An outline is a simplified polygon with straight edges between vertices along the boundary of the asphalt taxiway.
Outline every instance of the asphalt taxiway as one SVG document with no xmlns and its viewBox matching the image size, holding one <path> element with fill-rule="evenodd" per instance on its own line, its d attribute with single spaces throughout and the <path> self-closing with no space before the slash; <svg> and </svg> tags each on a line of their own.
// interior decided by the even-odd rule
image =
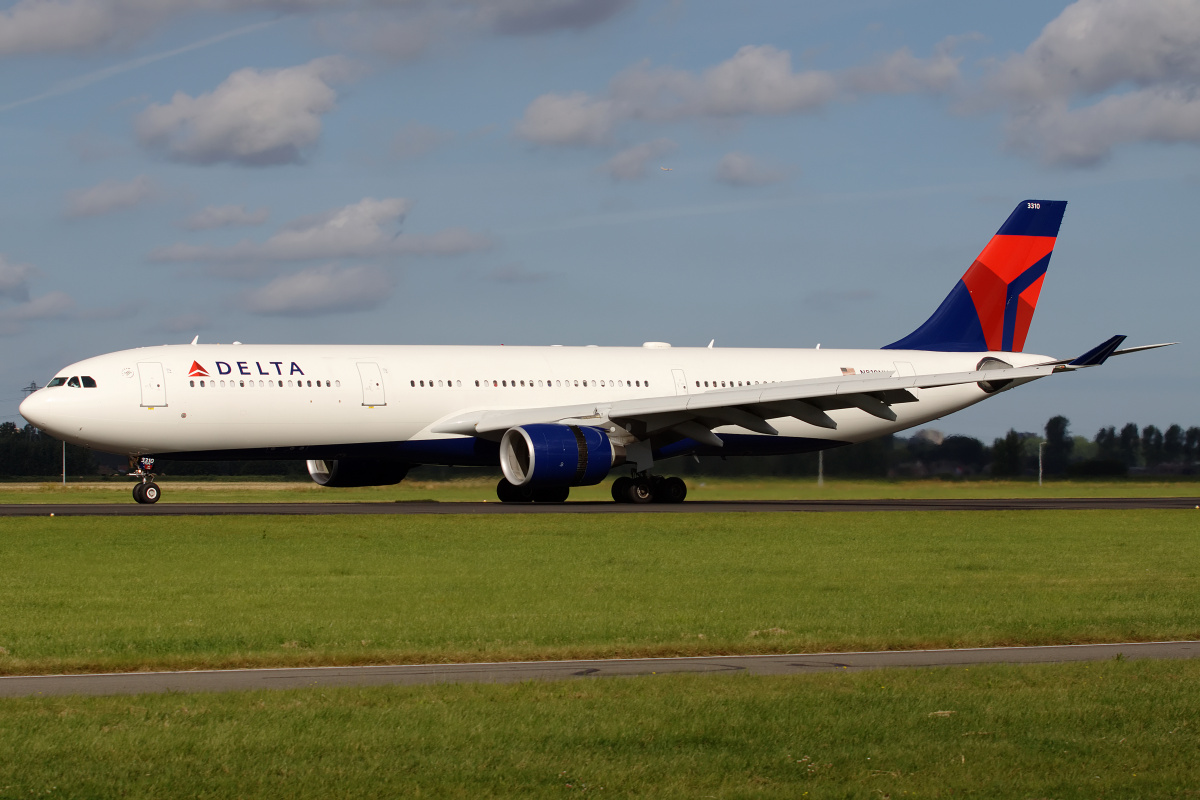
<svg viewBox="0 0 1200 800">
<path fill-rule="evenodd" d="M 660 513 L 797 512 L 938 511 L 1085 510 L 1176 509 L 1200 509 L 1200 497 L 1166 498 L 1101 498 L 974 499 L 889 499 L 774 501 L 690 501 L 679 504 L 620 504 L 612 502 L 520 503 L 477 502 L 324 502 L 280 503 L 174 503 L 167 501 L 152 505 L 141 505 L 131 502 L 104 504 L 72 503 L 0 504 L 0 517 L 31 516 L 122 516 L 328 515 L 487 514 L 599 514 Z"/>
<path fill-rule="evenodd" d="M 509 683 L 527 681 L 691 673 L 716 674 L 785 675 L 846 670 L 948 667 L 1004 663 L 1017 664 L 1083 662 L 1120 658 L 1135 659 L 1179 659 L 1200 657 L 1200 641 L 1165 642 L 837 653 L 667 658 L 342 667 L 291 668 L 0 677 L 0 697 L 79 695 L 120 695 L 172 692 L 212 692 L 350 686 L 417 685 L 443 683 Z"/>
</svg>

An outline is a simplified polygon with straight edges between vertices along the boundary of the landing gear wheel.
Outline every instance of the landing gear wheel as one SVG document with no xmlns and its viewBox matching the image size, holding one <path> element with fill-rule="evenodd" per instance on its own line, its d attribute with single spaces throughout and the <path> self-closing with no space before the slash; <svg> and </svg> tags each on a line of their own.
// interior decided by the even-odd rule
<svg viewBox="0 0 1200 800">
<path fill-rule="evenodd" d="M 570 487 L 566 486 L 561 487 L 546 487 L 533 490 L 532 495 L 533 502 L 542 503 L 563 503 L 569 498 Z"/>
<path fill-rule="evenodd" d="M 630 480 L 630 485 L 627 492 L 628 502 L 636 504 L 644 504 L 654 502 L 654 496 L 653 485 L 651 481 L 645 478 L 638 478 Z"/>
<path fill-rule="evenodd" d="M 142 502 L 148 504 L 154 504 L 160 499 L 161 493 L 160 489 L 155 482 L 150 482 L 142 485 L 142 490 L 141 495 L 143 499 Z"/>
<path fill-rule="evenodd" d="M 632 479 L 626 476 L 621 476 L 614 481 L 611 487 L 611 491 L 612 499 L 618 503 L 626 503 L 630 502 L 630 487 L 633 482 Z"/>
<path fill-rule="evenodd" d="M 660 497 L 656 491 L 656 498 L 665 503 L 681 503 L 685 500 L 687 493 L 687 487 L 684 481 L 677 477 L 668 477 L 662 483 Z"/>
<path fill-rule="evenodd" d="M 505 503 L 524 502 L 531 502 L 535 499 L 532 488 L 525 486 L 516 486 L 512 484 L 506 479 L 502 478 L 497 485 L 497 496 L 500 501 Z"/>
<path fill-rule="evenodd" d="M 147 502 L 143 494 L 145 485 L 141 483 L 138 483 L 134 485 L 132 492 L 133 499 L 139 504 L 143 504 Z"/>
</svg>

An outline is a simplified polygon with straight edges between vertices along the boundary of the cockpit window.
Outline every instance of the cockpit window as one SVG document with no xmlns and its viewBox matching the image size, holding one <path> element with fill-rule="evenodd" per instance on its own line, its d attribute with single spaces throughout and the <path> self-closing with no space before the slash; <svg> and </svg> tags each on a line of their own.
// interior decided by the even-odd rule
<svg viewBox="0 0 1200 800">
<path fill-rule="evenodd" d="M 67 387 L 80 388 L 80 382 L 78 376 L 73 376 L 67 381 Z"/>
<path fill-rule="evenodd" d="M 84 388 L 96 388 L 96 381 L 90 376 L 82 376 L 81 378 L 82 384 Z"/>
<path fill-rule="evenodd" d="M 66 383 L 67 378 L 63 377 L 56 377 L 47 384 L 47 388 L 55 387 L 60 386 Z"/>
</svg>

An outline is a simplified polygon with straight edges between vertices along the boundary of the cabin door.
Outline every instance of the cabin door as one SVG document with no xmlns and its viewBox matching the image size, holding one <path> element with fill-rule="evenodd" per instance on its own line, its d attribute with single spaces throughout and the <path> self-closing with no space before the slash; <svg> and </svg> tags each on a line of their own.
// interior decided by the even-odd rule
<svg viewBox="0 0 1200 800">
<path fill-rule="evenodd" d="M 672 369 L 676 393 L 678 395 L 685 395 L 689 394 L 687 380 L 684 371 L 681 369 Z"/>
<path fill-rule="evenodd" d="M 386 405 L 386 401 L 380 368 L 376 362 L 359 362 L 357 365 L 361 381 L 363 393 L 362 405 L 372 407 Z"/>
<path fill-rule="evenodd" d="M 139 362 L 137 365 L 141 389 L 141 406 L 150 408 L 167 406 L 164 372 L 161 363 L 153 362 Z"/>
</svg>

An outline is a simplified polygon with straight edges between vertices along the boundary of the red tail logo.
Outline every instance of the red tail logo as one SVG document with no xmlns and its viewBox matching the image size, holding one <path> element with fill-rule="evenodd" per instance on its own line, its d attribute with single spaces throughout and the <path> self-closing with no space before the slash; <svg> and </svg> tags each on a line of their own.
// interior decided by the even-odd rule
<svg viewBox="0 0 1200 800">
<path fill-rule="evenodd" d="M 189 377 L 207 377 L 210 375 L 205 368 L 196 361 L 194 360 L 189 372 Z"/>
</svg>

